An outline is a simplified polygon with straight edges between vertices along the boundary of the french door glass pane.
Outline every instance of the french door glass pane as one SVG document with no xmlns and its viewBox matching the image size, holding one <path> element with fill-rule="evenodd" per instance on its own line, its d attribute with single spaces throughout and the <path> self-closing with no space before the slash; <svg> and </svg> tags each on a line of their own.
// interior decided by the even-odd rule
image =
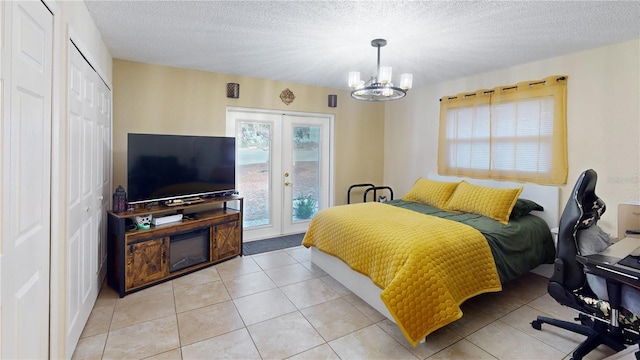
<svg viewBox="0 0 640 360">
<path fill-rule="evenodd" d="M 320 127 L 316 126 L 293 126 L 293 164 L 292 181 L 293 185 L 292 216 L 292 221 L 307 220 L 313 217 L 318 211 L 319 206 L 320 168 Z"/>
<path fill-rule="evenodd" d="M 245 200 L 244 207 L 243 227 L 246 228 L 270 224 L 270 203 L 271 173 L 270 164 L 271 152 L 270 147 L 271 125 L 257 122 L 239 122 L 237 136 L 238 160 L 237 169 L 238 175 L 238 190 Z"/>
</svg>

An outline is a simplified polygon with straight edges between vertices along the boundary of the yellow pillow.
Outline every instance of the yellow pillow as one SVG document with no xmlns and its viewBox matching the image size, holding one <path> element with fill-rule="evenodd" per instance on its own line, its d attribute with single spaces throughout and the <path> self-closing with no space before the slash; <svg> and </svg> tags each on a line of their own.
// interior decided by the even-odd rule
<svg viewBox="0 0 640 360">
<path fill-rule="evenodd" d="M 482 215 L 496 220 L 504 224 L 508 223 L 510 214 L 519 196 L 522 191 L 522 187 L 511 189 L 502 189 L 480 186 L 471 184 L 463 180 L 458 186 L 452 195 L 447 206 L 448 210 L 460 211 Z"/>
<path fill-rule="evenodd" d="M 454 192 L 459 183 L 455 182 L 445 182 L 425 179 L 423 178 L 419 178 L 409 192 L 403 196 L 403 200 L 418 202 L 427 204 L 441 209 L 445 208 L 449 199 Z"/>
</svg>

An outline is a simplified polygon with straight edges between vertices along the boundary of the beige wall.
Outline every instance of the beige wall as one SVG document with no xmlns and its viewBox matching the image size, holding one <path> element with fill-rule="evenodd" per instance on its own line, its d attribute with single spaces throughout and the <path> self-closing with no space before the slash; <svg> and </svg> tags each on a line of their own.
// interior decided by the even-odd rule
<svg viewBox="0 0 640 360">
<path fill-rule="evenodd" d="M 113 64 L 114 102 L 113 145 L 114 152 L 113 157 L 114 187 L 120 184 L 126 186 L 126 150 L 127 132 L 172 134 L 225 136 L 226 106 L 281 110 L 285 111 L 335 114 L 335 201 L 336 205 L 345 203 L 347 187 L 354 183 L 369 182 L 381 184 L 383 178 L 384 104 L 365 103 L 351 99 L 348 91 L 229 75 L 146 64 L 115 59 Z M 240 83 L 240 98 L 236 99 L 226 98 L 226 84 L 230 82 Z M 287 87 L 295 94 L 295 100 L 287 106 L 280 100 L 279 95 Z M 338 106 L 332 109 L 327 106 L 328 94 L 338 94 Z"/>
<path fill-rule="evenodd" d="M 407 191 L 418 177 L 437 172 L 437 149 L 439 106 L 438 99 L 443 96 L 543 78 L 550 75 L 568 75 L 567 104 L 569 174 L 567 184 L 561 187 L 560 205 L 562 209 L 579 174 L 587 168 L 593 168 L 598 174 L 597 194 L 608 204 L 607 211 L 599 225 L 613 236 L 617 236 L 617 204 L 640 198 L 640 39 L 614 45 L 522 65 L 480 75 L 413 89 L 404 100 L 389 104 L 385 109 L 385 159 L 384 182 L 394 187 L 400 196 Z"/>
</svg>

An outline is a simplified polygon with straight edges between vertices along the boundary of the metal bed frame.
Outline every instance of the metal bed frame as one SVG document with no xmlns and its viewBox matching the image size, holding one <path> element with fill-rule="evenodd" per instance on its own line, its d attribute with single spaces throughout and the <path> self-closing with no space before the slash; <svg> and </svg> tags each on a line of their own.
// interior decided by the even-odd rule
<svg viewBox="0 0 640 360">
<path fill-rule="evenodd" d="M 361 184 L 356 184 L 352 185 L 348 188 L 347 197 L 347 204 L 350 204 L 351 194 L 352 189 L 357 188 L 364 187 L 368 188 L 364 192 L 363 198 L 363 202 L 367 202 L 367 196 L 369 192 L 373 191 L 373 200 L 383 202 L 387 200 L 386 195 L 381 195 L 379 199 L 376 192 L 381 191 L 387 190 L 389 193 L 389 201 L 394 199 L 393 191 L 391 187 L 387 186 L 375 186 L 374 184 L 366 183 Z"/>
</svg>

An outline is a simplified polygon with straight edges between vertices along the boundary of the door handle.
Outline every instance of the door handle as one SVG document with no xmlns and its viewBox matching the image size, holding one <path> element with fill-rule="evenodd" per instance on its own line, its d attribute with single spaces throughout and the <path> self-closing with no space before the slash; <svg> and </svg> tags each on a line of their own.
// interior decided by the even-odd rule
<svg viewBox="0 0 640 360">
<path fill-rule="evenodd" d="M 284 185 L 285 183 L 285 187 L 286 186 L 292 185 L 292 183 L 288 181 L 285 181 Z"/>
</svg>

